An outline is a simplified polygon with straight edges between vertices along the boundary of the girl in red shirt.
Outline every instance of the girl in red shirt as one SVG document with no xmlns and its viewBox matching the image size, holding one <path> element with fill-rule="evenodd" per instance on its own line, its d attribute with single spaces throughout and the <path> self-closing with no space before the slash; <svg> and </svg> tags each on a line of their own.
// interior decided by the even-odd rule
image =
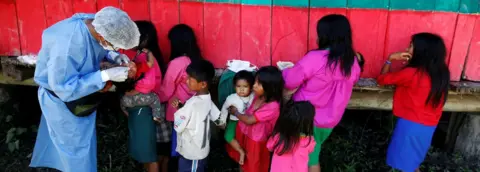
<svg viewBox="0 0 480 172">
<path fill-rule="evenodd" d="M 382 69 L 382 74 L 377 78 L 377 82 L 381 85 L 395 85 L 396 89 L 394 93 L 393 102 L 393 113 L 398 119 L 387 153 L 387 164 L 396 169 L 407 172 L 419 171 L 419 167 L 426 155 L 431 144 L 432 137 L 441 116 L 443 107 L 447 99 L 450 80 L 450 72 L 445 62 L 446 52 L 445 44 L 440 36 L 429 33 L 419 33 L 412 36 L 410 47 L 404 52 L 399 52 L 391 54 Z M 400 60 L 408 61 L 408 65 L 403 69 L 397 72 L 393 72 L 389 73 L 391 61 Z"/>
</svg>

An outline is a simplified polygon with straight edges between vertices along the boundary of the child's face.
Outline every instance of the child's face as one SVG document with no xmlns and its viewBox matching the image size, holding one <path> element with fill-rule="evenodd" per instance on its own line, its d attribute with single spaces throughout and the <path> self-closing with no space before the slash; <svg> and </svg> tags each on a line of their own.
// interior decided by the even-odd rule
<svg viewBox="0 0 480 172">
<path fill-rule="evenodd" d="M 129 67 L 128 76 L 128 78 L 134 78 L 136 76 L 137 70 L 136 64 L 133 62 L 129 62 L 127 67 Z"/>
<path fill-rule="evenodd" d="M 188 76 L 187 81 L 186 80 L 187 85 L 190 90 L 196 92 L 203 91 L 209 88 L 207 88 L 207 83 L 203 81 L 200 81 L 200 82 L 194 78 L 190 76 Z"/>
<path fill-rule="evenodd" d="M 253 90 L 255 94 L 255 95 L 259 96 L 263 96 L 264 95 L 264 91 L 263 86 L 258 82 L 258 78 L 257 80 L 256 78 L 255 83 L 253 86 Z"/>
<path fill-rule="evenodd" d="M 406 49 L 407 52 L 411 54 L 413 54 L 413 48 L 414 50 L 413 43 L 410 43 L 409 47 Z"/>
<path fill-rule="evenodd" d="M 235 87 L 236 93 L 241 97 L 247 97 L 249 96 L 251 91 L 250 92 L 250 87 L 249 83 L 245 80 L 243 79 L 239 79 L 241 80 L 237 80 Z"/>
</svg>

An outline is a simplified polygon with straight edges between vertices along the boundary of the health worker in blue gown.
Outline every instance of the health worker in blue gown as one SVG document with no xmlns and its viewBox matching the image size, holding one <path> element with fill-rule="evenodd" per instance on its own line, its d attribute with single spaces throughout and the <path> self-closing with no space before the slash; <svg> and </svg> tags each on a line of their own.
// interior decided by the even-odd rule
<svg viewBox="0 0 480 172">
<path fill-rule="evenodd" d="M 35 167 L 47 167 L 66 172 L 97 172 L 97 153 L 95 121 L 96 117 L 96 103 L 89 104 L 88 97 L 104 88 L 107 81 L 122 82 L 127 79 L 128 67 L 117 67 L 104 70 L 100 70 L 100 62 L 105 59 L 121 64 L 129 61 L 125 55 L 114 52 L 117 48 L 130 49 L 138 45 L 140 34 L 135 24 L 125 12 L 113 7 L 107 7 L 94 14 L 76 14 L 69 18 L 55 24 L 43 31 L 41 49 L 38 55 L 38 61 L 36 67 L 34 80 L 39 86 L 38 97 L 42 112 L 41 120 L 30 166 Z"/>
</svg>

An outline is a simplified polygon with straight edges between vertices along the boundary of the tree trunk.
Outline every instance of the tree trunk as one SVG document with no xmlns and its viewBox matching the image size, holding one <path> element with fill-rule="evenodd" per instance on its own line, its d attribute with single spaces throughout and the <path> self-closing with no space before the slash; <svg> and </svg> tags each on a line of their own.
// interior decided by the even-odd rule
<svg viewBox="0 0 480 172">
<path fill-rule="evenodd" d="M 457 138 L 455 147 L 455 151 L 460 153 L 464 155 L 465 157 L 469 158 L 473 158 L 480 157 L 480 113 L 466 113 L 467 116 L 462 125 L 459 131 L 458 137 Z"/>
</svg>

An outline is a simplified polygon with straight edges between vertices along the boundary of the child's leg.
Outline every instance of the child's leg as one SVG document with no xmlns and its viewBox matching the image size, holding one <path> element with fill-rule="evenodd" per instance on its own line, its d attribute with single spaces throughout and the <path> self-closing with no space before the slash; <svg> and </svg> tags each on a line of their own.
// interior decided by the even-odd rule
<svg viewBox="0 0 480 172">
<path fill-rule="evenodd" d="M 152 162 L 150 163 L 146 163 L 145 162 L 144 167 L 147 171 L 148 172 L 158 172 L 159 168 L 158 170 L 158 163 L 156 162 Z"/>
<path fill-rule="evenodd" d="M 241 165 L 243 165 L 245 157 L 245 151 L 242 149 L 237 140 L 233 139 L 235 138 L 235 132 L 238 121 L 230 120 L 229 119 L 226 128 L 224 137 L 227 142 L 232 146 L 232 148 L 238 152 L 240 156 L 239 158 L 239 162 L 237 162 Z"/>
</svg>

